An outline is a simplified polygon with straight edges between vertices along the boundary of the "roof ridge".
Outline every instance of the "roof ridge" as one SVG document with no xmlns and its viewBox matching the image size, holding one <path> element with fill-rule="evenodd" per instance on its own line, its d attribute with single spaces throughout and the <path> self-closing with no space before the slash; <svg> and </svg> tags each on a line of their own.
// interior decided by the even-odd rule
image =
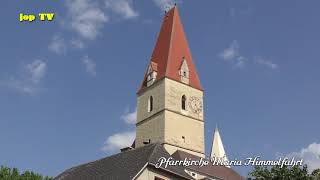
<svg viewBox="0 0 320 180">
<path fill-rule="evenodd" d="M 165 71 L 165 75 L 167 75 L 167 74 L 171 59 L 172 45 L 173 34 L 175 26 L 175 21 L 176 23 L 175 18 L 176 20 L 175 15 L 176 6 L 174 7 L 173 7 L 171 11 L 173 11 L 172 14 L 173 12 L 172 18 L 173 18 L 172 22 L 172 26 L 170 34 L 169 50 L 168 54 L 166 67 Z M 168 14 L 170 12 L 169 10 Z"/>
<path fill-rule="evenodd" d="M 148 156 L 147 160 L 149 163 L 150 160 L 153 156 L 155 152 L 155 148 L 156 148 L 161 145 L 161 144 L 157 142 L 158 143 L 153 143 L 154 146 L 150 155 Z"/>
</svg>

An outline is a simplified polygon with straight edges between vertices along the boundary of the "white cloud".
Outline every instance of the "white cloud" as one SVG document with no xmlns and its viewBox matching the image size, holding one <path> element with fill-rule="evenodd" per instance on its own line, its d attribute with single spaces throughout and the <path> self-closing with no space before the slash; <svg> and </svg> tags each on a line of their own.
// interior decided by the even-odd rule
<svg viewBox="0 0 320 180">
<path fill-rule="evenodd" d="M 102 0 L 98 1 L 94 0 L 64 0 L 66 11 L 65 20 L 61 22 L 61 27 L 75 33 L 72 39 L 67 39 L 68 43 L 65 43 L 65 41 L 62 37 L 58 36 L 54 36 L 52 41 L 49 46 L 49 50 L 61 54 L 65 53 L 68 46 L 78 49 L 83 49 L 87 41 L 94 40 L 100 35 L 102 34 L 102 30 L 107 23 L 111 21 L 112 14 L 117 14 L 122 19 L 130 19 L 138 16 L 138 12 L 134 10 L 132 4 L 132 0 Z"/>
<path fill-rule="evenodd" d="M 218 57 L 223 60 L 232 64 L 234 68 L 244 68 L 247 64 L 251 63 L 250 64 L 256 63 L 263 66 L 267 67 L 273 70 L 279 69 L 279 65 L 274 63 L 271 61 L 267 59 L 260 57 L 256 58 L 252 58 L 252 60 L 250 60 L 244 56 L 242 54 L 240 50 L 240 46 L 237 40 L 233 40 L 229 46 L 230 47 L 225 48 L 222 52 L 218 54 Z"/>
<path fill-rule="evenodd" d="M 137 108 L 135 108 L 135 111 L 131 112 L 127 112 L 123 115 L 121 116 L 121 120 L 122 119 L 128 124 L 135 124 L 137 119 Z"/>
<path fill-rule="evenodd" d="M 303 159 L 303 162 L 308 165 L 308 168 L 311 173 L 314 169 L 316 169 L 320 167 L 320 143 L 312 143 L 307 147 L 300 150 L 300 152 L 294 152 L 289 154 L 288 156 L 290 157 L 294 157 Z"/>
<path fill-rule="evenodd" d="M 36 92 L 37 90 L 38 92 L 39 85 L 46 73 L 47 69 L 47 65 L 45 61 L 41 60 L 34 60 L 34 61 L 30 63 L 23 66 L 21 71 L 16 76 L 12 76 L 6 80 L 3 81 L 0 85 L 3 86 L 10 88 L 13 88 L 23 93 L 31 94 Z"/>
<path fill-rule="evenodd" d="M 132 1 L 130 0 L 105 0 L 105 2 L 106 8 L 111 10 L 115 13 L 119 15 L 123 18 L 128 19 L 133 18 L 138 16 L 138 12 L 135 11 L 132 6 Z"/>
<path fill-rule="evenodd" d="M 129 131 L 127 132 L 117 133 L 113 135 L 108 137 L 103 146 L 101 149 L 102 151 L 107 152 L 113 152 L 117 151 L 122 148 L 131 146 L 135 138 L 135 131 Z"/>
<path fill-rule="evenodd" d="M 92 75 L 92 76 L 96 76 L 96 63 L 91 59 L 87 56 L 85 56 L 82 61 L 83 65 L 84 64 L 86 72 Z"/>
<path fill-rule="evenodd" d="M 67 47 L 65 43 L 65 40 L 59 36 L 55 35 L 52 39 L 48 47 L 49 50 L 58 54 L 64 54 L 66 51 Z"/>
<path fill-rule="evenodd" d="M 81 49 L 85 47 L 85 45 L 83 41 L 79 39 L 72 39 L 70 42 L 72 47 L 76 48 L 77 49 Z"/>
<path fill-rule="evenodd" d="M 278 69 L 279 67 L 278 65 L 270 61 L 271 60 L 264 59 L 260 57 L 256 59 L 256 62 L 261 65 L 265 66 L 274 70 Z"/>
<path fill-rule="evenodd" d="M 110 153 L 114 152 L 122 148 L 131 146 L 135 139 L 135 131 L 124 131 L 126 132 L 117 133 L 108 137 L 103 146 L 101 149 L 102 151 Z M 137 108 L 134 108 L 136 109 L 132 112 L 131 112 L 128 110 L 120 117 L 125 123 L 131 125 L 136 123 Z"/>
<path fill-rule="evenodd" d="M 27 78 L 29 78 L 29 80 L 35 84 L 38 84 L 40 81 L 44 76 L 47 70 L 47 66 L 46 62 L 45 62 L 41 60 L 36 60 L 31 63 L 26 65 L 25 67 Z"/>
<path fill-rule="evenodd" d="M 229 46 L 228 48 L 224 49 L 222 53 L 219 54 L 219 58 L 220 57 L 224 60 L 228 60 L 226 61 L 232 60 L 239 56 L 239 45 L 237 41 L 235 39 Z"/>
<path fill-rule="evenodd" d="M 132 0 L 106 0 L 102 1 L 86 0 L 65 0 L 67 9 L 67 15 L 69 24 L 66 22 L 62 24 L 69 26 L 69 28 L 77 32 L 80 37 L 87 40 L 93 40 L 101 33 L 101 29 L 105 26 L 106 23 L 110 21 L 110 16 L 111 12 L 118 14 L 121 18 L 126 19 L 134 18 L 138 16 L 138 12 L 133 9 L 132 4 Z"/>
<path fill-rule="evenodd" d="M 239 68 L 244 68 L 245 66 L 245 61 L 246 59 L 242 56 L 240 56 L 236 58 L 235 62 L 234 67 Z"/>
<path fill-rule="evenodd" d="M 175 0 L 153 0 L 156 5 L 163 11 L 167 10 L 175 5 Z"/>
<path fill-rule="evenodd" d="M 232 63 L 232 65 L 236 68 L 241 68 L 245 67 L 246 58 L 240 54 L 240 48 L 239 44 L 237 40 L 234 40 L 230 45 L 219 54 L 218 53 L 218 57 L 219 57 L 225 61 Z"/>
<path fill-rule="evenodd" d="M 64 23 L 64 24 L 69 26 L 69 29 L 70 28 L 79 34 L 82 38 L 86 39 L 91 40 L 95 39 L 104 25 L 109 19 L 101 7 L 101 6 L 102 5 L 95 1 L 91 0 L 66 0 L 67 14 L 69 23 Z"/>
</svg>

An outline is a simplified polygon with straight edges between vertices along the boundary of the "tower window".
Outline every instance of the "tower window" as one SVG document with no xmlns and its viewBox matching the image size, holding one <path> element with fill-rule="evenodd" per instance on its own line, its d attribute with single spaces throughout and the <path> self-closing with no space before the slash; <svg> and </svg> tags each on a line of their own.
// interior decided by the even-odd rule
<svg viewBox="0 0 320 180">
<path fill-rule="evenodd" d="M 186 97 L 187 96 L 183 95 L 181 101 L 181 106 L 182 110 L 186 110 Z"/>
<path fill-rule="evenodd" d="M 151 62 L 148 68 L 147 73 L 147 87 L 148 87 L 154 83 L 156 79 L 157 73 L 157 64 L 153 62 Z"/>
<path fill-rule="evenodd" d="M 183 71 L 183 76 L 186 77 L 187 77 L 187 75 L 186 71 Z"/>
<path fill-rule="evenodd" d="M 189 70 L 187 62 L 185 58 L 183 56 L 183 60 L 182 63 L 180 67 L 179 73 L 181 82 L 186 83 L 184 84 L 189 84 Z"/>
<path fill-rule="evenodd" d="M 153 109 L 153 98 L 154 97 L 150 96 L 148 102 L 148 112 L 151 112 Z"/>
</svg>

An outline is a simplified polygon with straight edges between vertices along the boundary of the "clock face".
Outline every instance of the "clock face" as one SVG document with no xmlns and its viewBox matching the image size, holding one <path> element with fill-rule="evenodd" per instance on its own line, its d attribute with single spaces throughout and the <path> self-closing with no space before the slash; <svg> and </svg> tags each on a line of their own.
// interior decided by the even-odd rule
<svg viewBox="0 0 320 180">
<path fill-rule="evenodd" d="M 193 96 L 189 98 L 189 106 L 192 111 L 193 112 L 197 114 L 200 114 L 202 111 L 203 106 L 200 98 Z"/>
</svg>

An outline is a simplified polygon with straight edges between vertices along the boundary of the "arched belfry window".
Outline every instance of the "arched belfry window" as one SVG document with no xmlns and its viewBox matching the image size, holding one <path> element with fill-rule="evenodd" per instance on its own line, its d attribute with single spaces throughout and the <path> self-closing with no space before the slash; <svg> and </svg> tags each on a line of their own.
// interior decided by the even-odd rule
<svg viewBox="0 0 320 180">
<path fill-rule="evenodd" d="M 154 97 L 150 96 L 148 102 L 148 112 L 151 112 L 153 109 L 153 98 Z"/>
<path fill-rule="evenodd" d="M 182 110 L 186 110 L 186 97 L 184 94 L 181 99 L 181 106 Z"/>
</svg>

